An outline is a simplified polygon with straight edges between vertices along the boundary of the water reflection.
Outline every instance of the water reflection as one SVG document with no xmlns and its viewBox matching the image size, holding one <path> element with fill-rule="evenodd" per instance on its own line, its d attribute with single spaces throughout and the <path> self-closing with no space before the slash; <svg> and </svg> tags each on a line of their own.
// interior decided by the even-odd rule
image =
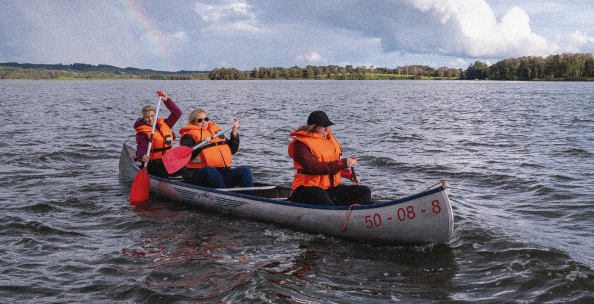
<svg viewBox="0 0 594 304">
<path fill-rule="evenodd" d="M 282 261 L 273 261 L 263 266 L 266 272 L 265 279 L 276 287 L 273 293 L 281 299 L 290 299 L 294 302 L 324 300 L 331 298 L 351 298 L 353 293 L 360 293 L 384 299 L 388 295 L 395 300 L 403 295 L 401 290 L 407 290 L 405 297 L 432 300 L 449 298 L 451 293 L 448 287 L 452 285 L 452 280 L 459 271 L 450 246 L 422 247 L 375 247 L 342 241 L 329 244 L 300 244 L 301 252 L 293 259 L 291 264 L 283 266 Z"/>
<path fill-rule="evenodd" d="M 372 299 L 398 298 L 447 299 L 450 295 L 448 287 L 458 271 L 453 252 L 449 246 L 397 247 L 377 247 L 334 238 L 293 231 L 289 229 L 180 206 L 156 199 L 146 204 L 134 206 L 133 210 L 138 217 L 137 229 L 138 235 L 133 235 L 130 240 L 132 245 L 114 253 L 120 257 L 112 267 L 129 275 L 125 281 L 160 294 L 173 289 L 185 289 L 193 291 L 193 298 L 221 300 L 231 295 L 234 300 L 271 300 L 271 295 L 276 301 L 309 302 L 327 301 L 334 298 L 351 297 L 353 293 L 363 294 Z"/>
</svg>

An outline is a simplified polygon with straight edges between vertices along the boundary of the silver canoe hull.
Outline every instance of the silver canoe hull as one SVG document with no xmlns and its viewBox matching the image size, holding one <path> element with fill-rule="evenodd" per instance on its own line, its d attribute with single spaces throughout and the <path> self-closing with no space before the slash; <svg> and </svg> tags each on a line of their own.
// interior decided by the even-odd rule
<svg viewBox="0 0 594 304">
<path fill-rule="evenodd" d="M 294 203 L 286 200 L 289 188 L 280 186 L 256 188 L 251 195 L 200 187 L 173 180 L 151 176 L 150 193 L 171 200 L 178 201 L 209 210 L 282 225 L 305 231 L 355 240 L 361 242 L 380 245 L 413 244 L 447 244 L 453 236 L 453 214 L 450 202 L 445 192 L 444 185 L 406 198 L 364 206 L 319 206 Z M 131 184 L 139 169 L 131 157 L 135 151 L 124 143 L 119 164 L 120 175 L 127 182 Z"/>
</svg>

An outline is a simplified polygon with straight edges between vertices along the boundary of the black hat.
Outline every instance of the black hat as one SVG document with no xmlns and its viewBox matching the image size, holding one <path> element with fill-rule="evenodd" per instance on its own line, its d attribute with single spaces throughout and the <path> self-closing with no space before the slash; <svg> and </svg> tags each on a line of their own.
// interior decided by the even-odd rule
<svg viewBox="0 0 594 304">
<path fill-rule="evenodd" d="M 325 112 L 321 111 L 313 111 L 309 116 L 307 122 L 308 125 L 312 125 L 315 124 L 323 127 L 327 127 L 335 124 L 329 120 L 329 119 Z"/>
</svg>

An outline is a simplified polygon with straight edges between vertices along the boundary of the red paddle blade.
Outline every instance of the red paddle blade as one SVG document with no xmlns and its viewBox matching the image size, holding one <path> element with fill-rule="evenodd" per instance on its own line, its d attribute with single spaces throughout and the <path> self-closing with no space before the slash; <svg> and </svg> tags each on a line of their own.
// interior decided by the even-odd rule
<svg viewBox="0 0 594 304">
<path fill-rule="evenodd" d="M 178 171 L 184 167 L 189 161 L 192 155 L 193 149 L 185 146 L 179 146 L 166 153 L 162 158 L 163 163 L 168 173 L 172 174 Z"/>
<path fill-rule="evenodd" d="M 150 179 L 146 165 L 143 169 L 138 172 L 134 179 L 131 190 L 129 201 L 132 203 L 140 203 L 148 200 L 150 188 Z"/>
</svg>

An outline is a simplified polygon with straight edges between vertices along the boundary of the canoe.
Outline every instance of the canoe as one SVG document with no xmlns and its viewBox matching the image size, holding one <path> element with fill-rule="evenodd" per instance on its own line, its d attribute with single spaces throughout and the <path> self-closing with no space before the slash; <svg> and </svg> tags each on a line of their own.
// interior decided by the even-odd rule
<svg viewBox="0 0 594 304">
<path fill-rule="evenodd" d="M 162 178 L 150 175 L 150 193 L 165 199 L 187 204 L 191 206 L 265 222 L 273 223 L 303 231 L 354 240 L 360 242 L 378 245 L 447 244 L 452 237 L 454 220 L 451 205 L 445 190 L 445 181 L 436 187 L 414 195 L 396 200 L 377 202 L 371 205 L 359 206 L 321 206 L 295 203 L 287 200 L 290 188 L 277 185 L 255 183 L 253 188 L 239 188 L 217 189 L 201 187 L 185 183 L 180 177 Z M 130 185 L 139 170 L 140 163 L 133 162 L 134 149 L 124 142 L 119 164 L 120 177 Z M 242 194 L 242 190 L 252 191 L 252 195 Z"/>
</svg>

